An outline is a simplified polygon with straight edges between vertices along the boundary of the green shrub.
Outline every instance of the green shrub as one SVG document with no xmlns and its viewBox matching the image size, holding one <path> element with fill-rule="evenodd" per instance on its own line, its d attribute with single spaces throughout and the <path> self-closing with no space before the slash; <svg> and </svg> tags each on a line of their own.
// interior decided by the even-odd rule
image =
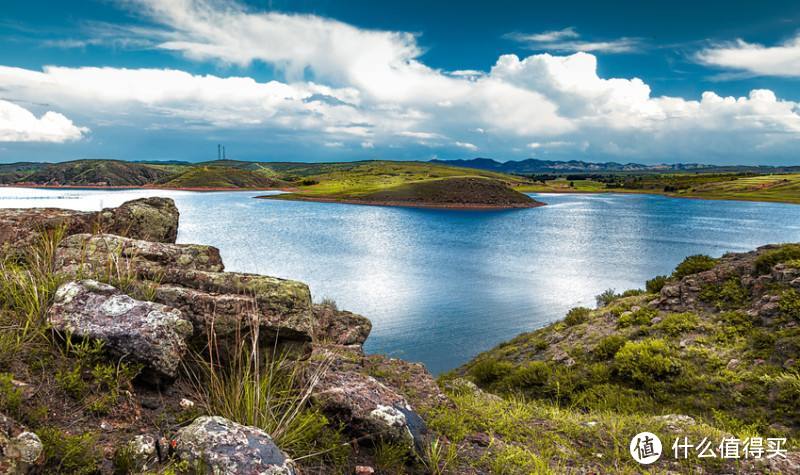
<svg viewBox="0 0 800 475">
<path fill-rule="evenodd" d="M 698 327 L 700 321 L 697 315 L 690 312 L 667 314 L 657 326 L 666 334 L 672 336 L 677 336 Z"/>
<path fill-rule="evenodd" d="M 490 384 L 497 381 L 511 373 L 515 366 L 509 362 L 492 359 L 483 359 L 471 367 L 469 371 L 470 374 L 477 384 L 481 385 Z"/>
<path fill-rule="evenodd" d="M 45 457 L 45 473 L 55 473 L 75 475 L 93 474 L 99 472 L 102 456 L 97 447 L 97 436 L 92 433 L 84 433 L 80 435 L 71 435 L 61 430 L 54 428 L 45 428 L 36 432 L 43 444 Z"/>
<path fill-rule="evenodd" d="M 614 356 L 615 369 L 620 376 L 646 386 L 651 384 L 655 381 L 664 380 L 681 372 L 681 363 L 670 355 L 674 352 L 667 342 L 661 339 L 647 339 L 638 342 L 628 341 Z"/>
<path fill-rule="evenodd" d="M 596 358 L 600 360 L 606 360 L 612 358 L 617 352 L 626 342 L 626 338 L 620 335 L 614 334 L 601 339 L 592 351 Z"/>
<path fill-rule="evenodd" d="M 647 307 L 643 307 L 638 310 L 622 314 L 619 318 L 617 323 L 620 328 L 628 327 L 634 325 L 648 325 L 657 314 L 657 310 Z"/>
<path fill-rule="evenodd" d="M 585 322 L 588 318 L 591 311 L 589 308 L 583 307 L 576 307 L 571 309 L 570 309 L 565 318 L 564 323 L 569 326 L 573 326 Z"/>
<path fill-rule="evenodd" d="M 773 266 L 779 263 L 800 259 L 800 245 L 796 244 L 787 244 L 777 249 L 766 251 L 756 258 L 754 265 L 755 273 L 758 275 L 766 274 L 770 272 Z"/>
<path fill-rule="evenodd" d="M 509 390 L 531 388 L 537 386 L 542 386 L 546 385 L 552 371 L 547 363 L 540 361 L 532 361 L 518 367 L 510 374 L 503 379 L 503 384 Z"/>
<path fill-rule="evenodd" d="M 640 289 L 628 289 L 620 294 L 619 297 L 623 298 L 628 297 L 636 296 L 645 294 L 646 293 L 644 290 Z"/>
<path fill-rule="evenodd" d="M 748 303 L 749 297 L 748 290 L 743 287 L 739 278 L 734 276 L 729 278 L 722 284 L 709 284 L 703 287 L 698 295 L 701 301 L 713 304 L 719 310 L 740 308 Z"/>
<path fill-rule="evenodd" d="M 647 281 L 646 282 L 646 291 L 649 293 L 659 293 L 664 286 L 667 282 L 669 278 L 665 275 L 661 275 L 653 278 Z"/>
<path fill-rule="evenodd" d="M 5 412 L 16 415 L 23 402 L 23 392 L 13 384 L 13 375 L 6 373 L 0 373 L 0 413 Z"/>
<path fill-rule="evenodd" d="M 684 277 L 690 275 L 709 270 L 716 265 L 717 260 L 707 255 L 698 254 L 689 256 L 677 266 L 672 275 L 673 278 L 679 279 Z"/>
<path fill-rule="evenodd" d="M 598 308 L 599 307 L 607 306 L 620 296 L 616 294 L 615 289 L 610 288 L 595 297 Z"/>
<path fill-rule="evenodd" d="M 782 293 L 779 303 L 779 308 L 782 314 L 794 320 L 800 320 L 800 293 L 793 288 Z"/>
</svg>

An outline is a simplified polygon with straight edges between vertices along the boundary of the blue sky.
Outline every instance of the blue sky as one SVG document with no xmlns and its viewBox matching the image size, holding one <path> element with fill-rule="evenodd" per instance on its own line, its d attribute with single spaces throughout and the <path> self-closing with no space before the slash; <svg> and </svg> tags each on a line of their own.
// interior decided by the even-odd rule
<svg viewBox="0 0 800 475">
<path fill-rule="evenodd" d="M 328 1 L 140 0 L 67 2 L 32 0 L 5 2 L 0 29 L 0 162 L 89 158 L 206 160 L 216 157 L 216 143 L 225 143 L 231 159 L 308 161 L 493 157 L 499 160 L 530 158 L 602 161 L 800 164 L 800 5 L 796 2 L 550 2 L 543 4 L 497 0 L 492 2 L 408 2 Z"/>
</svg>

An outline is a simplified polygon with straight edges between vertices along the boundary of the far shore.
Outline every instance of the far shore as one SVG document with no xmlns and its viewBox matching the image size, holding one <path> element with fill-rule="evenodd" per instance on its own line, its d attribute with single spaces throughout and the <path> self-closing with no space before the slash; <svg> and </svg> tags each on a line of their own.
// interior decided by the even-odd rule
<svg viewBox="0 0 800 475">
<path fill-rule="evenodd" d="M 12 184 L 1 184 L 0 187 L 11 188 L 53 189 L 86 189 L 109 190 L 156 190 L 179 191 L 211 192 L 222 191 L 277 191 L 290 192 L 297 191 L 293 188 L 243 188 L 221 187 L 171 187 L 148 185 L 126 185 L 122 186 L 102 185 L 51 185 L 35 184 L 16 183 Z"/>
<path fill-rule="evenodd" d="M 496 205 L 473 203 L 442 203 L 422 202 L 400 201 L 386 201 L 330 198 L 288 195 L 265 195 L 254 197 L 262 199 L 272 199 L 290 201 L 298 201 L 331 203 L 361 205 L 372 206 L 397 207 L 424 208 L 431 209 L 453 209 L 476 210 L 493 210 L 516 209 L 534 208 L 546 205 L 546 203 L 539 202 L 511 204 L 507 205 Z"/>
</svg>

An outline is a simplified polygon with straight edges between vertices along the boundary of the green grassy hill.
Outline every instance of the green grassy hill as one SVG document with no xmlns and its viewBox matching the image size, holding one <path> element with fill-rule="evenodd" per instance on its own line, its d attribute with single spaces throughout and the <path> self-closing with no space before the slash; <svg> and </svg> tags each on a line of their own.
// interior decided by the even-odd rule
<svg viewBox="0 0 800 475">
<path fill-rule="evenodd" d="M 159 186 L 178 188 L 220 188 L 243 189 L 264 189 L 286 187 L 288 183 L 279 179 L 270 177 L 258 172 L 239 168 L 219 166 L 200 165 L 190 167 L 158 183 Z"/>
</svg>

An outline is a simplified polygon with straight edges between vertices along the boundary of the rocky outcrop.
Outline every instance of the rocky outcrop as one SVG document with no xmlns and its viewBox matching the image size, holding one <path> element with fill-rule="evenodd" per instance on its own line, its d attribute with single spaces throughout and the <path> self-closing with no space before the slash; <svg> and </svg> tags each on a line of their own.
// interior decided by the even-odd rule
<svg viewBox="0 0 800 475">
<path fill-rule="evenodd" d="M 65 238 L 58 247 L 55 259 L 55 267 L 57 271 L 72 276 L 89 276 L 96 275 L 123 276 L 159 282 L 178 283 L 188 280 L 185 276 L 186 271 L 195 270 L 218 272 L 224 269 L 218 249 L 210 246 L 187 244 L 171 244 L 135 239 L 109 234 L 77 234 Z"/>
<path fill-rule="evenodd" d="M 677 312 L 713 310 L 720 305 L 719 299 L 737 299 L 737 304 L 745 304 L 749 307 L 748 314 L 769 319 L 777 314 L 780 297 L 772 291 L 777 287 L 792 287 L 800 290 L 800 268 L 779 262 L 772 265 L 765 264 L 764 256 L 772 253 L 779 252 L 783 246 L 777 245 L 768 245 L 746 253 L 728 253 L 721 257 L 711 269 L 688 275 L 678 280 L 670 281 L 660 290 L 658 298 L 651 303 L 661 310 Z M 720 289 L 719 298 L 714 298 L 714 289 Z"/>
<path fill-rule="evenodd" d="M 257 428 L 241 425 L 221 417 L 200 417 L 190 425 L 178 431 L 175 441 L 176 452 L 180 459 L 186 461 L 192 466 L 203 467 L 204 473 L 224 475 L 249 474 L 270 475 L 292 475 L 296 473 L 293 462 L 275 444 L 267 433 Z"/>
<path fill-rule="evenodd" d="M 87 212 L 50 208 L 0 209 L 0 248 L 11 249 L 20 249 L 33 243 L 41 233 L 63 228 L 66 235 L 103 231 L 120 235 L 160 242 L 176 242 L 179 213 L 172 199 L 164 198 L 145 198 L 127 202 L 117 208 L 110 208 L 97 212 Z"/>
<path fill-rule="evenodd" d="M 177 236 L 179 217 L 179 212 L 173 200 L 164 198 L 150 197 L 125 202 L 117 208 L 105 209 L 99 213 L 99 220 L 103 232 L 145 240 L 166 243 L 175 243 Z"/>
<path fill-rule="evenodd" d="M 48 320 L 54 329 L 83 338 L 89 338 L 102 341 L 106 350 L 115 355 L 143 364 L 148 375 L 153 376 L 156 381 L 176 378 L 178 368 L 187 348 L 186 339 L 192 334 L 192 325 L 179 311 L 161 304 L 136 300 L 126 295 L 109 285 L 90 280 L 64 283 L 57 291 L 54 302 L 48 313 Z"/>
<path fill-rule="evenodd" d="M 27 430 L 15 421 L 0 413 L 0 475 L 20 475 L 29 473 L 34 471 L 36 467 L 42 463 L 44 459 L 42 442 L 36 434 Z"/>
<path fill-rule="evenodd" d="M 218 250 L 210 246 L 158 243 L 104 234 L 95 235 L 77 234 L 65 239 L 56 251 L 56 270 L 74 279 L 87 276 L 114 277 L 121 275 L 150 281 L 154 288 L 154 301 L 179 309 L 193 323 L 196 343 L 205 344 L 212 330 L 224 356 L 226 340 L 258 324 L 264 345 L 273 345 L 277 342 L 293 353 L 308 354 L 313 336 L 313 318 L 310 291 L 304 283 L 267 276 L 222 271 L 224 267 Z"/>
<path fill-rule="evenodd" d="M 315 374 L 318 379 L 313 387 L 312 400 L 329 416 L 344 423 L 347 430 L 357 437 L 369 439 L 383 439 L 407 444 L 420 450 L 424 447 L 427 430 L 425 423 L 403 395 L 394 389 L 380 382 L 366 373 L 363 357 L 359 348 L 347 347 L 317 347 L 313 359 L 325 366 Z"/>
<path fill-rule="evenodd" d="M 340 345 L 362 345 L 370 334 L 372 327 L 370 320 L 360 315 L 351 312 L 339 310 L 332 305 L 326 304 L 316 304 L 313 309 L 315 341 L 322 343 L 330 343 Z"/>
</svg>

